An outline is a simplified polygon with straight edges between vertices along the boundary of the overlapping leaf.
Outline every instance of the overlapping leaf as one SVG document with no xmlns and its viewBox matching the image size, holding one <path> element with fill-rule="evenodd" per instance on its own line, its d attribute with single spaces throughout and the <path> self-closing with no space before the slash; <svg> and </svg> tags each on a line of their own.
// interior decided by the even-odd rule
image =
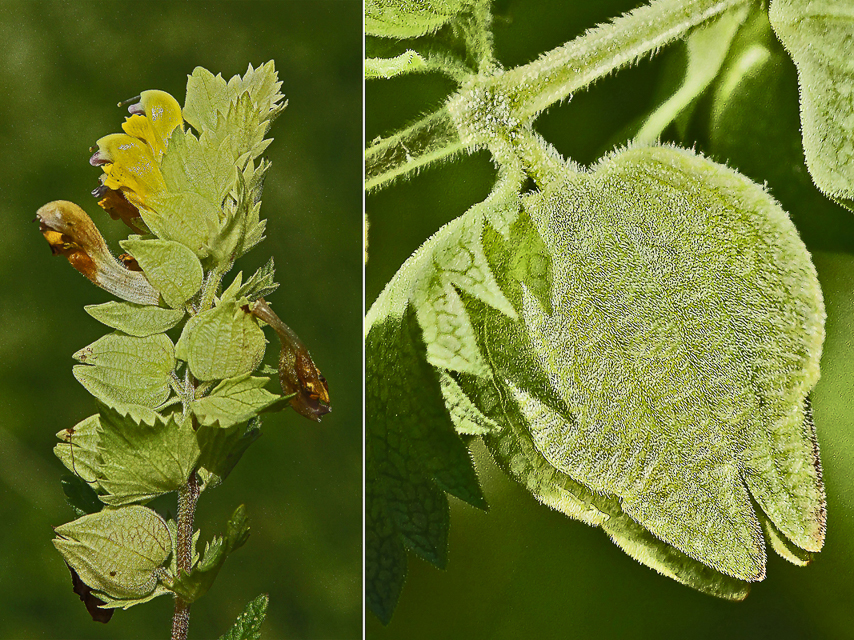
<svg viewBox="0 0 854 640">
<path fill-rule="evenodd" d="M 98 305 L 88 305 L 84 307 L 87 313 L 100 322 L 123 333 L 137 337 L 145 337 L 164 332 L 176 325 L 184 318 L 186 312 L 182 309 L 170 309 L 149 305 L 142 305 L 129 302 L 122 302 L 113 301 Z"/>
</svg>

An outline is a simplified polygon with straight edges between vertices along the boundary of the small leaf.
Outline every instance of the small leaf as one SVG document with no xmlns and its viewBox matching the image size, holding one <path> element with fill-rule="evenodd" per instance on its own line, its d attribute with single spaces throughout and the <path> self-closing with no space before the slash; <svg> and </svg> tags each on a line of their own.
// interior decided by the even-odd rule
<svg viewBox="0 0 854 640">
<path fill-rule="evenodd" d="M 141 506 L 130 506 L 118 509 L 110 509 L 86 516 L 55 528 L 57 537 L 52 541 L 65 560 L 77 573 L 82 581 L 92 589 L 96 596 L 101 592 L 115 599 L 133 599 L 146 596 L 154 592 L 158 581 L 158 571 L 168 559 L 172 549 L 171 538 L 165 521 L 152 510 Z"/>
<path fill-rule="evenodd" d="M 269 382 L 269 378 L 251 377 L 248 373 L 221 382 L 206 396 L 190 403 L 190 408 L 201 425 L 210 426 L 216 424 L 223 428 L 245 422 L 284 398 L 266 391 L 263 387 Z"/>
<path fill-rule="evenodd" d="M 203 269 L 196 255 L 184 245 L 173 241 L 153 239 L 132 239 L 121 241 L 121 246 L 133 256 L 151 284 L 159 291 L 168 305 L 174 309 L 183 309 L 185 302 L 199 291 L 203 278 Z"/>
<path fill-rule="evenodd" d="M 171 373 L 175 366 L 174 347 L 167 335 L 161 334 L 145 337 L 135 337 L 116 332 L 106 335 L 73 355 L 75 359 L 85 364 L 73 367 L 74 377 L 95 397 L 109 404 L 138 404 L 153 408 L 164 403 L 170 394 Z"/>
<path fill-rule="evenodd" d="M 472 0 L 432 0 L 428 3 L 418 0 L 365 0 L 365 31 L 366 35 L 396 38 L 410 38 L 417 37 L 436 30 L 473 4 Z"/>
<path fill-rule="evenodd" d="M 769 10 L 769 18 L 775 31 L 797 66 L 801 95 L 801 115 L 804 151 L 810 173 L 819 189 L 848 208 L 854 210 L 854 71 L 851 51 L 854 40 L 854 7 L 851 3 L 834 0 L 773 0 Z"/>
<path fill-rule="evenodd" d="M 209 590 L 228 556 L 246 543 L 250 530 L 244 505 L 240 505 L 232 515 L 228 522 L 225 537 L 216 536 L 207 545 L 199 561 L 188 574 L 181 571 L 169 585 L 170 589 L 187 602 L 194 602 Z"/>
<path fill-rule="evenodd" d="M 198 132 L 215 129 L 217 121 L 217 113 L 226 113 L 230 103 L 230 98 L 226 81 L 222 78 L 221 74 L 214 75 L 209 71 L 201 67 L 196 67 L 188 79 L 185 103 L 183 110 L 183 118 Z"/>
<path fill-rule="evenodd" d="M 54 451 L 56 456 L 71 472 L 96 490 L 99 488 L 97 480 L 100 474 L 100 467 L 101 463 L 98 450 L 98 446 L 100 439 L 100 416 L 96 414 L 87 418 L 68 429 L 62 430 L 55 435 L 63 442 L 55 446 Z"/>
<path fill-rule="evenodd" d="M 389 78 L 400 75 L 422 71 L 425 71 L 427 67 L 425 60 L 416 52 L 412 50 L 407 51 L 393 58 L 369 58 L 365 59 L 365 79 Z"/>
<path fill-rule="evenodd" d="M 251 372 L 259 365 L 264 354 L 266 341 L 257 321 L 234 300 L 225 300 L 212 309 L 201 313 L 188 320 L 176 347 L 177 357 L 187 362 L 194 377 L 204 381 L 232 378 Z"/>
<path fill-rule="evenodd" d="M 145 337 L 164 332 L 178 324 L 185 317 L 185 311 L 181 309 L 169 309 L 148 305 L 141 305 L 133 303 L 112 301 L 98 305 L 88 305 L 84 307 L 87 313 L 100 322 L 112 328 L 132 336 Z"/>
<path fill-rule="evenodd" d="M 266 615 L 267 608 L 269 603 L 269 596 L 266 594 L 262 594 L 252 601 L 248 603 L 244 610 L 237 618 L 234 624 L 219 640 L 261 640 L 261 627 Z"/>
<path fill-rule="evenodd" d="M 99 498 L 106 504 L 116 506 L 147 501 L 159 495 L 177 490 L 185 484 L 199 457 L 199 447 L 196 435 L 189 420 L 177 421 L 174 416 L 167 419 L 161 418 L 153 425 L 137 422 L 108 407 L 103 407 L 101 413 L 101 437 L 99 447 L 102 461 L 100 485 L 108 493 Z"/>
<path fill-rule="evenodd" d="M 236 298 L 247 297 L 250 301 L 254 301 L 260 298 L 265 297 L 277 289 L 279 285 L 275 280 L 275 268 L 272 256 L 267 263 L 256 271 L 250 279 L 239 288 L 235 295 Z"/>
<path fill-rule="evenodd" d="M 211 426 L 200 426 L 197 431 L 197 436 L 200 448 L 199 467 L 198 473 L 201 479 L 203 488 L 218 486 L 229 474 L 251 444 L 261 436 L 260 420 L 256 418 L 243 425 L 238 424 L 224 428 L 215 423 Z"/>
<path fill-rule="evenodd" d="M 140 208 L 141 215 L 147 226 L 161 239 L 175 241 L 187 247 L 201 259 L 209 256 L 211 240 L 215 235 L 221 210 L 218 206 L 196 193 L 187 191 L 175 193 L 163 193 L 151 198 L 149 202 L 150 208 Z"/>
<path fill-rule="evenodd" d="M 204 133 L 199 139 L 190 132 L 175 130 L 169 140 L 169 145 L 161 165 L 161 170 L 168 193 L 193 192 L 218 208 L 226 195 L 233 187 L 237 172 L 233 158 L 230 152 L 230 143 L 225 132 L 221 138 L 212 138 Z"/>
<path fill-rule="evenodd" d="M 68 504 L 74 511 L 78 518 L 88 514 L 95 513 L 101 510 L 104 505 L 99 499 L 98 495 L 89 484 L 77 476 L 63 476 L 60 481 Z"/>
</svg>

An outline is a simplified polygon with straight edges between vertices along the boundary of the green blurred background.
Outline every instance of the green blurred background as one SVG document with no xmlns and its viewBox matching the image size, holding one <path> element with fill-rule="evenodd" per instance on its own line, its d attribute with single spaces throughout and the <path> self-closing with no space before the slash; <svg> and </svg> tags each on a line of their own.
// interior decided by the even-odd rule
<svg viewBox="0 0 854 640">
<path fill-rule="evenodd" d="M 704 596 L 659 575 L 628 558 L 602 533 L 539 505 L 526 490 L 501 474 L 482 447 L 474 447 L 475 461 L 491 511 L 484 514 L 452 498 L 448 571 L 438 571 L 410 554 L 410 571 L 398 609 L 386 629 L 369 613 L 366 634 L 371 639 L 468 638 L 697 638 L 854 639 L 854 351 L 854 215 L 827 201 L 812 185 L 802 157 L 799 133 L 797 76 L 793 65 L 779 46 L 774 49 L 771 64 L 745 84 L 742 103 L 729 105 L 724 127 L 711 136 L 709 99 L 700 103 L 686 143 L 764 183 L 790 214 L 815 258 L 826 299 L 828 336 L 822 363 L 822 379 L 812 397 L 828 495 L 828 528 L 825 548 L 807 568 L 797 568 L 769 552 L 768 576 L 743 603 L 730 603 Z M 366 302 L 369 306 L 402 262 L 432 233 L 488 194 L 496 173 L 486 152 L 481 152 L 423 172 L 367 197 L 370 254 L 366 272 Z M 622 131 L 655 106 L 660 87 L 671 82 L 673 50 L 619 72 L 542 115 L 535 126 L 563 155 L 588 164 L 622 140 L 612 132 Z M 643 3 L 624 0 L 496 0 L 495 42 L 499 60 L 507 67 L 526 63 L 599 23 Z M 452 82 L 433 76 L 415 76 L 366 83 L 366 140 L 388 134 L 438 106 L 453 88 Z"/>
<path fill-rule="evenodd" d="M 99 210 L 90 193 L 100 172 L 88 165 L 89 147 L 101 136 L 118 131 L 127 112 L 115 103 L 153 88 L 167 90 L 183 102 L 187 75 L 197 64 L 229 77 L 273 58 L 289 105 L 274 126 L 262 215 L 268 219 L 267 239 L 236 265 L 248 276 L 273 254 L 281 287 L 269 297 L 277 312 L 303 339 L 329 382 L 334 410 L 319 426 L 290 411 L 264 417 L 263 436 L 248 452 L 224 485 L 201 496 L 196 522 L 206 537 L 220 531 L 235 506 L 245 502 L 253 529 L 248 544 L 227 561 L 212 590 L 193 606 L 189 638 L 215 638 L 224 632 L 249 600 L 264 592 L 271 594 L 264 638 L 359 638 L 362 632 L 361 555 L 361 264 L 362 17 L 360 0 L 293 2 L 53 2 L 1 0 L 0 5 L 0 169 L 0 220 L 3 224 L 0 257 L 0 557 L 0 638 L 167 638 L 173 605 L 167 596 L 116 614 L 108 625 L 92 622 L 72 589 L 68 572 L 51 543 L 51 527 L 73 519 L 58 482 L 65 470 L 52 454 L 56 433 L 95 412 L 94 400 L 73 380 L 71 354 L 107 331 L 82 309 L 110 298 L 51 253 L 32 221 L 37 208 L 54 198 L 76 201 L 90 213 L 115 251 L 128 230 Z M 267 360 L 274 361 L 279 347 L 271 334 Z M 174 512 L 174 495 L 155 503 Z"/>
</svg>

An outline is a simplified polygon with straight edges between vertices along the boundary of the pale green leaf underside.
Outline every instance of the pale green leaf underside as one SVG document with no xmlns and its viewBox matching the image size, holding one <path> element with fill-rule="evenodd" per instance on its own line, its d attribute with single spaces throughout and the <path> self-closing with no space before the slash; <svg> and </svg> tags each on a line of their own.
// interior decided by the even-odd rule
<svg viewBox="0 0 854 640">
<path fill-rule="evenodd" d="M 152 425 L 137 422 L 130 418 L 105 407 L 101 413 L 101 433 L 99 448 L 101 460 L 99 481 L 101 487 L 108 493 L 100 498 L 106 504 L 115 506 L 147 501 L 159 495 L 177 490 L 185 484 L 199 457 L 199 445 L 190 421 L 158 420 Z"/>
<path fill-rule="evenodd" d="M 183 244 L 171 241 L 154 239 L 130 239 L 120 242 L 121 246 L 134 257 L 150 282 L 161 294 L 166 303 L 174 309 L 183 309 L 185 303 L 200 290 L 203 278 L 202 266 L 195 254 Z"/>
<path fill-rule="evenodd" d="M 181 243 L 202 259 L 208 256 L 211 250 L 210 243 L 216 231 L 220 212 L 219 207 L 193 191 L 162 193 L 149 198 L 150 209 L 141 206 L 140 213 L 147 226 L 160 238 Z"/>
<path fill-rule="evenodd" d="M 235 621 L 234 625 L 223 635 L 218 640 L 261 640 L 261 626 L 265 618 L 267 609 L 269 602 L 269 598 L 266 594 L 262 594 L 248 604 Z"/>
<path fill-rule="evenodd" d="M 450 20 L 455 14 L 459 13 L 472 3 L 471 0 L 431 0 L 428 4 L 421 0 L 368 0 L 365 5 L 365 31 L 366 35 L 396 38 L 408 38 L 417 37 L 436 30 Z"/>
<path fill-rule="evenodd" d="M 55 446 L 54 452 L 58 459 L 74 474 L 82 479 L 94 489 L 98 490 L 99 486 L 97 482 L 100 465 L 98 447 L 100 436 L 100 428 L 99 415 L 95 414 L 81 421 L 68 430 L 63 430 L 57 433 L 57 437 L 63 442 Z"/>
<path fill-rule="evenodd" d="M 365 79 L 370 79 L 389 78 L 404 74 L 417 72 L 426 70 L 427 66 L 425 60 L 416 52 L 408 49 L 407 51 L 393 58 L 367 58 L 364 63 L 365 67 Z"/>
<path fill-rule="evenodd" d="M 281 396 L 268 392 L 263 388 L 271 379 L 264 377 L 252 377 L 248 374 L 221 381 L 207 396 L 191 402 L 190 407 L 201 425 L 210 426 L 216 424 L 222 428 L 226 428 L 247 421 L 279 400 Z"/>
<path fill-rule="evenodd" d="M 217 380 L 236 377 L 251 372 L 259 365 L 264 354 L 266 342 L 263 332 L 251 314 L 245 312 L 235 300 L 227 300 L 212 309 L 199 314 L 188 321 L 176 347 L 177 357 L 187 362 L 193 375 L 204 381 Z"/>
<path fill-rule="evenodd" d="M 68 564 L 73 567 L 85 584 L 116 599 L 135 599 L 147 596 L 153 592 L 157 585 L 157 570 L 164 565 L 172 550 L 171 538 L 166 524 L 160 516 L 150 509 L 139 506 L 131 506 L 119 509 L 103 511 L 85 516 L 56 528 L 57 537 L 53 542 Z"/>
<path fill-rule="evenodd" d="M 144 305 L 128 302 L 111 301 L 100 305 L 88 305 L 84 307 L 87 313 L 100 322 L 114 329 L 135 337 L 145 337 L 164 332 L 178 324 L 183 318 L 185 314 L 184 309 L 170 309 L 149 305 Z"/>
<path fill-rule="evenodd" d="M 792 57 L 797 67 L 801 94 L 801 114 L 804 150 L 808 167 L 815 183 L 823 192 L 854 210 L 854 55 L 854 4 L 846 0 L 774 0 L 769 11 L 769 17 L 774 30 Z"/>
<path fill-rule="evenodd" d="M 74 366 L 73 371 L 75 378 L 95 397 L 109 404 L 137 404 L 154 408 L 164 403 L 170 394 L 170 377 L 175 365 L 174 348 L 170 339 L 164 333 L 143 337 L 136 337 L 114 332 L 105 336 L 74 354 L 73 358 L 85 364 Z"/>
<path fill-rule="evenodd" d="M 738 174 L 685 151 L 663 147 L 631 149 L 606 159 L 591 174 L 571 174 L 528 200 L 526 205 L 555 261 L 551 314 L 527 291 L 522 298 L 526 332 L 540 369 L 548 376 L 548 388 L 532 386 L 530 374 L 519 376 L 519 356 L 496 340 L 490 361 L 532 438 L 534 453 L 504 460 L 504 466 L 519 476 L 514 466 L 540 454 L 548 464 L 534 491 L 554 507 L 590 523 L 605 526 L 596 503 L 559 486 L 545 491 L 555 473 L 619 503 L 620 509 L 657 538 L 719 572 L 747 582 L 764 577 L 764 537 L 750 500 L 755 500 L 782 534 L 804 550 L 818 551 L 824 537 L 824 496 L 814 430 L 805 412 L 805 399 L 817 380 L 825 311 L 813 266 L 790 221 L 767 194 Z M 676 573 L 647 556 L 646 563 L 665 573 Z M 623 548 L 637 548 L 637 542 L 622 542 L 609 530 Z"/>
</svg>

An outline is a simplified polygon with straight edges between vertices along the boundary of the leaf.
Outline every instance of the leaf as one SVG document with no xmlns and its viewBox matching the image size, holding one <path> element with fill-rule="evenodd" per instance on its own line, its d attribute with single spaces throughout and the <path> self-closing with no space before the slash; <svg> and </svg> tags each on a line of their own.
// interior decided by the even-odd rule
<svg viewBox="0 0 854 640">
<path fill-rule="evenodd" d="M 176 353 L 178 358 L 187 362 L 193 375 L 204 381 L 232 378 L 251 372 L 259 365 L 264 354 L 266 342 L 263 332 L 252 316 L 248 313 L 234 300 L 225 300 L 212 309 L 199 314 L 188 321 L 176 346 Z"/>
<path fill-rule="evenodd" d="M 769 19 L 775 31 L 797 66 L 801 95 L 801 116 L 804 150 L 808 168 L 817 187 L 823 192 L 848 208 L 854 210 L 854 80 L 854 61 L 851 56 L 851 49 L 854 42 L 854 5 L 836 0 L 773 0 L 769 10 Z"/>
<path fill-rule="evenodd" d="M 244 504 L 240 505 L 229 519 L 225 536 L 216 536 L 207 544 L 204 552 L 198 562 L 189 573 L 179 572 L 169 587 L 184 600 L 190 603 L 195 601 L 208 591 L 228 556 L 246 543 L 250 530 Z"/>
<path fill-rule="evenodd" d="M 432 0 L 428 3 L 417 0 L 365 0 L 365 31 L 366 35 L 396 38 L 408 38 L 417 37 L 436 30 L 452 19 L 455 15 L 464 11 L 472 4 L 471 0 Z"/>
<path fill-rule="evenodd" d="M 140 305 L 135 303 L 111 301 L 100 305 L 88 305 L 84 307 L 87 313 L 100 322 L 112 328 L 129 335 L 137 337 L 145 337 L 164 332 L 178 324 L 185 317 L 185 311 L 181 309 L 169 309 L 147 305 Z"/>
<path fill-rule="evenodd" d="M 200 452 L 196 435 L 189 420 L 179 421 L 173 416 L 168 419 L 159 418 L 153 425 L 138 422 L 108 407 L 101 407 L 101 436 L 99 448 L 102 461 L 101 468 L 100 485 L 108 493 L 99 498 L 106 504 L 116 506 L 147 501 L 159 495 L 177 490 L 185 485 L 198 460 Z"/>
<path fill-rule="evenodd" d="M 217 113 L 226 113 L 230 102 L 230 98 L 226 81 L 222 78 L 221 74 L 214 75 L 209 71 L 201 67 L 196 67 L 188 79 L 183 117 L 196 131 L 215 130 Z"/>
<path fill-rule="evenodd" d="M 188 192 L 162 193 L 149 199 L 148 204 L 150 208 L 140 207 L 140 213 L 145 223 L 159 238 L 177 242 L 187 247 L 201 259 L 207 257 L 211 251 L 210 243 L 216 232 L 221 208 L 196 193 Z"/>
<path fill-rule="evenodd" d="M 176 131 L 170 136 L 168 148 L 160 167 L 167 189 L 170 193 L 193 192 L 216 207 L 220 206 L 225 196 L 233 187 L 236 177 L 236 170 L 233 157 L 230 152 L 230 142 L 227 138 L 230 130 L 227 126 L 221 137 L 213 138 L 203 133 L 201 138 L 197 138 L 190 132 Z"/>
<path fill-rule="evenodd" d="M 63 476 L 60 481 L 66 498 L 66 501 L 78 517 L 97 512 L 103 508 L 104 504 L 100 501 L 97 493 L 83 480 L 77 476 Z"/>
<path fill-rule="evenodd" d="M 190 402 L 190 408 L 201 425 L 210 426 L 217 424 L 223 429 L 249 420 L 284 398 L 269 392 L 263 388 L 271 379 L 262 377 L 252 377 L 246 374 L 221 381 L 207 396 Z"/>
<path fill-rule="evenodd" d="M 203 489 L 217 486 L 228 476 L 250 445 L 261 436 L 260 419 L 254 418 L 244 425 L 236 424 L 229 427 L 221 427 L 218 423 L 211 426 L 200 426 L 197 431 L 197 436 L 200 448 L 199 467 L 198 472 L 201 479 Z"/>
<path fill-rule="evenodd" d="M 398 600 L 406 570 L 406 546 L 437 567 L 444 567 L 447 558 L 448 512 L 446 491 L 477 507 L 486 508 L 469 455 L 442 406 L 442 398 L 437 374 L 424 359 L 424 345 L 413 311 L 407 307 L 401 316 L 392 313 L 369 324 L 366 340 L 366 426 L 366 595 L 369 607 L 385 624 L 389 620 Z"/>
<path fill-rule="evenodd" d="M 95 414 L 83 420 L 72 427 L 61 431 L 55 435 L 63 442 L 55 446 L 54 453 L 59 460 L 76 476 L 80 478 L 94 489 L 99 489 L 98 480 L 100 473 L 100 460 L 98 450 L 98 446 L 100 439 L 100 424 L 99 415 Z"/>
<path fill-rule="evenodd" d="M 185 246 L 177 242 L 154 239 L 129 239 L 120 242 L 121 246 L 133 256 L 151 284 L 159 291 L 168 305 L 174 309 L 183 309 L 186 301 L 196 294 L 202 285 L 203 271 L 201 264 L 195 254 Z"/>
<path fill-rule="evenodd" d="M 279 283 L 275 282 L 275 268 L 272 256 L 267 263 L 256 271 L 250 279 L 239 288 L 235 295 L 236 298 L 247 297 L 251 302 L 267 296 L 279 287 Z"/>
<path fill-rule="evenodd" d="M 169 397 L 171 374 L 175 365 L 174 348 L 170 339 L 164 334 L 142 337 L 135 337 L 115 332 L 106 335 L 73 355 L 75 359 L 85 364 L 73 367 L 74 377 L 95 397 L 109 404 L 138 404 L 153 408 L 162 404 Z"/>
<path fill-rule="evenodd" d="M 171 539 L 165 521 L 152 510 L 141 506 L 130 506 L 124 508 L 103 510 L 55 528 L 57 537 L 52 541 L 65 560 L 77 573 L 82 581 L 92 589 L 99 598 L 101 592 L 112 598 L 121 600 L 141 598 L 154 592 L 158 581 L 158 570 L 164 565 L 172 550 Z"/>
<path fill-rule="evenodd" d="M 416 52 L 412 50 L 407 51 L 393 58 L 369 58 L 365 59 L 365 80 L 381 78 L 387 79 L 393 77 L 404 74 L 425 71 L 427 67 L 426 61 Z"/>
<path fill-rule="evenodd" d="M 219 640 L 261 640 L 261 626 L 266 616 L 266 613 L 269 602 L 269 595 L 263 594 L 249 602 L 243 611 L 237 618 L 234 624 Z"/>
<path fill-rule="evenodd" d="M 509 398 L 516 405 L 537 450 L 552 468 L 593 492 L 617 498 L 625 514 L 667 544 L 723 574 L 748 582 L 764 578 L 766 553 L 752 499 L 789 540 L 806 551 L 820 550 L 824 535 L 824 496 L 814 432 L 805 409 L 806 397 L 818 379 L 824 316 L 821 294 L 810 258 L 787 216 L 763 190 L 736 173 L 685 151 L 664 147 L 628 149 L 603 160 L 592 173 L 568 175 L 525 203 L 554 259 L 553 313 L 546 313 L 531 294 L 523 294 L 523 315 L 530 346 L 550 386 L 537 389 L 518 376 L 518 352 L 497 342 L 491 359 Z M 560 404 L 548 397 L 556 391 Z"/>
<path fill-rule="evenodd" d="M 649 115 L 635 138 L 636 142 L 651 143 L 656 141 L 668 125 L 675 121 L 682 114 L 692 109 L 698 97 L 706 91 L 720 72 L 737 31 L 744 21 L 748 13 L 746 5 L 726 12 L 713 22 L 695 30 L 686 38 L 687 62 L 681 86 Z"/>
</svg>

